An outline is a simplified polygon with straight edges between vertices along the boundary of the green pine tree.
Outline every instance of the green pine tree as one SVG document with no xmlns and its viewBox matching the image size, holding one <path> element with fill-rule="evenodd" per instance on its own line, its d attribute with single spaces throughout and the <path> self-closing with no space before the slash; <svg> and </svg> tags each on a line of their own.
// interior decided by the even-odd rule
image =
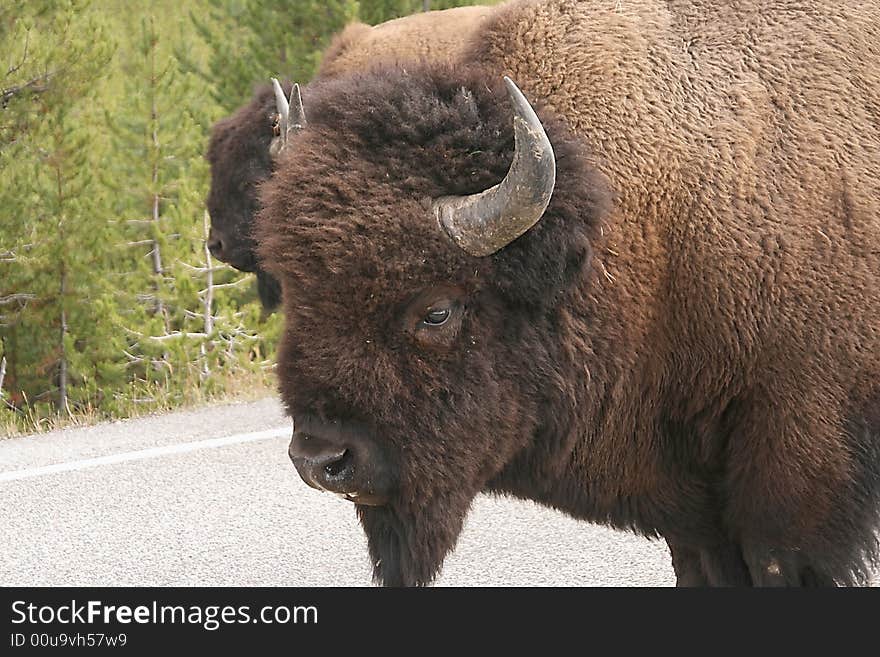
<svg viewBox="0 0 880 657">
<path fill-rule="evenodd" d="M 191 18 L 197 32 L 212 51 L 206 64 L 200 65 L 190 57 L 186 57 L 191 70 L 195 71 L 213 87 L 213 98 L 227 115 L 249 100 L 255 85 L 265 83 L 272 76 L 306 81 L 312 77 L 320 61 L 321 54 L 334 34 L 357 17 L 358 3 L 354 0 L 209 0 L 209 9 L 203 13 L 191 12 Z"/>
<path fill-rule="evenodd" d="M 114 174 L 118 200 L 116 212 L 120 216 L 128 257 L 121 265 L 127 275 L 120 298 L 127 299 L 122 313 L 128 343 L 124 352 L 132 383 L 167 397 L 185 398 L 187 388 L 213 385 L 212 373 L 233 370 L 250 361 L 250 348 L 258 338 L 235 317 L 239 303 L 227 303 L 228 293 L 253 279 L 211 260 L 205 246 L 204 191 L 207 185 L 207 165 L 203 157 L 208 129 L 214 112 L 203 101 L 208 94 L 203 81 L 183 70 L 165 32 L 175 29 L 150 16 L 141 20 L 139 43 L 123 59 L 127 113 L 118 118 L 108 117 L 114 133 L 117 152 L 130 154 Z"/>
<path fill-rule="evenodd" d="M 103 135 L 94 131 L 95 95 L 113 48 L 98 17 L 85 12 L 87 2 L 39 2 L 17 3 L 12 20 L 5 14 L 3 37 L 16 54 L 18 82 L 5 83 L 3 150 L 0 157 L 3 173 L 0 194 L 4 208 L 11 210 L 2 215 L 0 252 L 8 254 L 0 296 L 18 300 L 5 305 L 0 338 L 8 365 L 6 384 L 13 405 L 30 400 L 61 413 L 92 405 L 105 380 L 116 378 L 119 368 L 105 367 L 114 338 L 94 322 L 94 311 L 109 303 L 111 292 L 101 270 L 106 267 L 104 244 L 111 238 L 109 224 L 103 219 L 106 197 L 92 174 L 104 153 Z"/>
<path fill-rule="evenodd" d="M 0 229 L 0 430 L 52 426 L 67 415 L 126 416 L 143 409 L 166 408 L 265 379 L 283 323 L 279 313 L 263 317 L 250 276 L 213 261 L 205 248 L 207 165 L 203 157 L 211 124 L 249 100 L 254 86 L 278 75 L 305 81 L 312 76 L 326 43 L 352 19 L 377 23 L 412 12 L 461 4 L 457 2 L 265 0 L 130 0 L 121 13 L 119 0 L 7 0 L 0 5 Z"/>
</svg>

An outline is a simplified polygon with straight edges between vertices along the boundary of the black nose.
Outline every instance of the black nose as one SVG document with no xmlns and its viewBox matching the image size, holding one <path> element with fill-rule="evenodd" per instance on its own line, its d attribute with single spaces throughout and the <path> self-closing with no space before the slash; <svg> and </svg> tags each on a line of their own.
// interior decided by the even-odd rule
<svg viewBox="0 0 880 657">
<path fill-rule="evenodd" d="M 219 260 L 224 260 L 224 241 L 222 237 L 215 229 L 211 228 L 209 232 L 209 236 L 207 242 L 208 249 L 213 256 Z"/>
<path fill-rule="evenodd" d="M 343 493 L 352 492 L 350 486 L 356 470 L 352 451 L 347 448 L 307 434 L 299 433 L 294 436 L 289 449 L 289 455 L 301 477 L 309 484 L 316 488 Z"/>
<path fill-rule="evenodd" d="M 251 272 L 256 270 L 256 261 L 254 253 L 254 246 L 251 241 L 236 234 L 218 230 L 212 226 L 210 230 L 206 244 L 213 257 L 241 271 Z"/>
<path fill-rule="evenodd" d="M 344 422 L 322 422 L 309 419 L 294 418 L 295 430 L 288 450 L 289 456 L 301 478 L 309 485 L 317 489 L 336 493 L 355 503 L 365 505 L 379 505 L 387 503 L 397 487 L 397 459 L 362 426 Z"/>
</svg>

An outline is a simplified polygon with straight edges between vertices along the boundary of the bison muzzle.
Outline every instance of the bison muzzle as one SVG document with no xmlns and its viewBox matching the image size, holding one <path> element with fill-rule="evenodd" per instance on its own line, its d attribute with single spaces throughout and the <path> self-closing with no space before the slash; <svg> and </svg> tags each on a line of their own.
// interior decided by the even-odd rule
<svg viewBox="0 0 880 657">
<path fill-rule="evenodd" d="M 334 493 L 358 504 L 376 506 L 387 503 L 396 490 L 396 469 L 393 457 L 370 433 L 364 424 L 358 423 L 331 421 L 322 421 L 314 417 L 304 416 L 294 419 L 295 431 L 288 450 L 290 458 L 303 481 L 313 488 Z"/>
</svg>

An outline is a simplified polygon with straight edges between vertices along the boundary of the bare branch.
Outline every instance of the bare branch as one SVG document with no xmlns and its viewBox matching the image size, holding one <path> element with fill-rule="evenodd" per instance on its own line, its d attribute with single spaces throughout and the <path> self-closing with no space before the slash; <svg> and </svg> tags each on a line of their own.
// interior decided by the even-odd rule
<svg viewBox="0 0 880 657">
<path fill-rule="evenodd" d="M 214 273 L 212 272 L 226 271 L 230 269 L 230 267 L 226 265 L 213 266 L 209 267 L 197 267 L 189 264 L 181 260 L 177 260 L 177 263 L 194 273 L 201 274 L 209 272 Z"/>
<path fill-rule="evenodd" d="M 34 93 L 43 93 L 49 89 L 48 82 L 55 73 L 53 72 L 36 77 L 22 84 L 13 86 L 0 91 L 0 108 L 5 109 L 12 98 L 26 91 L 30 91 Z"/>
<path fill-rule="evenodd" d="M 16 72 L 23 66 L 27 59 L 29 45 L 30 29 L 28 29 L 25 34 L 25 42 L 22 56 L 18 64 L 14 65 L 10 65 L 8 69 L 5 78 L 12 74 Z"/>
<path fill-rule="evenodd" d="M 188 309 L 183 309 L 184 315 L 187 319 L 204 319 L 204 312 L 195 312 Z M 219 318 L 218 316 L 212 315 L 212 320 L 218 320 Z"/>
<path fill-rule="evenodd" d="M 161 336 L 143 336 L 147 339 L 159 342 L 176 339 L 197 338 L 205 338 L 209 337 L 208 334 L 200 332 L 190 332 L 177 331 Z"/>
<path fill-rule="evenodd" d="M 13 303 L 20 302 L 26 302 L 35 299 L 36 295 L 28 293 L 14 293 L 6 296 L 0 297 L 0 305 L 9 305 Z"/>
<path fill-rule="evenodd" d="M 245 277 L 232 282 L 225 283 L 221 284 L 214 284 L 211 288 L 207 288 L 200 290 L 198 294 L 202 295 L 206 294 L 210 289 L 214 290 L 226 288 L 236 287 L 241 284 L 250 280 L 250 278 Z"/>
<path fill-rule="evenodd" d="M 128 358 L 131 364 L 139 363 L 145 360 L 143 357 L 136 356 L 127 351 L 128 350 L 123 349 L 122 351 L 124 355 Z"/>
</svg>

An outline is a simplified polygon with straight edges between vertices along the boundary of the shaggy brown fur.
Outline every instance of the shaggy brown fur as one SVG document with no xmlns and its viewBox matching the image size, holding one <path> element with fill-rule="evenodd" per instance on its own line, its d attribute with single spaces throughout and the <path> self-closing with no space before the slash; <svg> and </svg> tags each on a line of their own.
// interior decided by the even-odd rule
<svg viewBox="0 0 880 657">
<path fill-rule="evenodd" d="M 292 415 L 309 414 L 372 427 L 364 439 L 382 442 L 400 457 L 400 493 L 384 507 L 358 507 L 380 582 L 417 585 L 431 580 L 454 545 L 473 496 L 485 489 L 533 499 L 581 518 L 667 539 L 680 584 L 823 584 L 864 582 L 876 556 L 880 477 L 880 8 L 855 1 L 766 3 L 751 1 L 516 2 L 489 20 L 475 40 L 471 67 L 378 70 L 329 82 L 305 105 L 315 118 L 264 190 L 258 229 L 262 262 L 282 281 L 287 326 L 278 360 L 282 395 Z M 543 220 L 496 255 L 475 259 L 457 248 L 431 218 L 430 199 L 482 190 L 502 178 L 513 151 L 510 109 L 499 84 L 501 74 L 509 74 L 535 104 L 559 159 L 556 190 Z M 430 348 L 402 329 L 413 299 L 439 287 L 458 290 L 461 313 L 444 339 Z"/>
<path fill-rule="evenodd" d="M 444 61 L 454 59 L 468 44 L 469 40 L 495 8 L 477 5 L 419 13 L 393 20 L 371 27 L 362 23 L 351 24 L 335 37 L 326 50 L 317 77 L 326 78 L 368 68 L 378 62 L 412 62 L 420 59 Z"/>
<path fill-rule="evenodd" d="M 257 186 L 271 175 L 273 164 L 268 152 L 276 116 L 274 95 L 269 84 L 258 87 L 251 102 L 213 127 L 208 153 L 212 177 L 207 203 L 213 228 L 224 244 L 222 258 L 237 269 L 257 272 L 258 289 L 262 303 L 268 310 L 276 307 L 280 300 L 279 283 L 256 266 L 251 231 L 257 200 Z M 408 62 L 427 58 L 449 60 L 456 58 L 468 46 L 468 40 L 492 9 L 488 7 L 474 6 L 418 14 L 391 21 L 372 27 L 359 23 L 352 24 L 337 36 L 324 54 L 318 78 L 327 78 L 382 62 Z M 303 89 L 303 96 L 307 103 L 308 89 Z M 284 84 L 286 93 L 290 90 L 290 82 Z"/>
</svg>

